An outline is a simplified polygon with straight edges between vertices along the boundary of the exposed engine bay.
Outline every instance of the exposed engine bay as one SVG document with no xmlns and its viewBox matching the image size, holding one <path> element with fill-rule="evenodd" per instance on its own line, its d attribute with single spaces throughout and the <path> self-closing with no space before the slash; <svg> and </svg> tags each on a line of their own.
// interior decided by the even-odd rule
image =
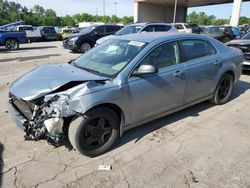
<svg viewBox="0 0 250 188">
<path fill-rule="evenodd" d="M 76 113 L 69 109 L 68 100 L 68 95 L 48 95 L 31 102 L 29 101 L 25 101 L 11 94 L 9 95 L 10 99 L 9 101 L 12 107 L 23 116 L 25 120 L 23 123 L 22 128 L 26 132 L 25 140 L 35 140 L 37 141 L 41 139 L 46 139 L 50 143 L 54 145 L 58 145 L 60 141 L 64 138 L 64 118 L 72 116 Z"/>
</svg>

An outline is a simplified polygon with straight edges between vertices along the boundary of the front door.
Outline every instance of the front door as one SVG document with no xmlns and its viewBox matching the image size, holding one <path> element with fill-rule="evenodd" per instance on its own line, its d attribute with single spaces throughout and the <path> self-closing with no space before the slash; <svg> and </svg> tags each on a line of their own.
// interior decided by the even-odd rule
<svg viewBox="0 0 250 188">
<path fill-rule="evenodd" d="M 159 72 L 152 75 L 146 75 L 139 77 L 131 76 L 128 81 L 129 88 L 132 105 L 131 106 L 131 113 L 132 123 L 138 122 L 151 117 L 167 111 L 183 104 L 183 100 L 185 84 L 185 64 L 180 64 L 179 51 L 178 46 L 176 42 L 170 42 L 161 45 L 150 52 L 144 59 L 140 64 L 152 64 L 159 68 Z"/>
</svg>

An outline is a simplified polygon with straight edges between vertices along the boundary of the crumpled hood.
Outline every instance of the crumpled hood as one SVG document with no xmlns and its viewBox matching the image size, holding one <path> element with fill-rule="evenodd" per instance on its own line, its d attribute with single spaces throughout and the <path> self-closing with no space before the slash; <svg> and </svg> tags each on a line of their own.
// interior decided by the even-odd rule
<svg viewBox="0 0 250 188">
<path fill-rule="evenodd" d="M 246 40 L 242 39 L 244 40 L 233 40 L 228 42 L 227 45 L 250 45 L 250 40 Z"/>
<path fill-rule="evenodd" d="M 86 71 L 80 69 L 69 64 L 52 64 L 48 65 L 43 65 L 36 68 L 22 76 L 10 85 L 10 93 L 24 100 L 33 100 L 40 97 L 50 93 L 70 82 L 77 82 L 81 81 L 83 82 L 87 81 L 102 80 L 106 80 L 107 78 L 90 73 Z"/>
</svg>

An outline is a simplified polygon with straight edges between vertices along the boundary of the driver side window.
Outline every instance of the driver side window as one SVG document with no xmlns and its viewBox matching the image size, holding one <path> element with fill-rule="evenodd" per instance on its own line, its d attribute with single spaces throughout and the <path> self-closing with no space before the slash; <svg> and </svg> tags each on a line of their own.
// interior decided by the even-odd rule
<svg viewBox="0 0 250 188">
<path fill-rule="evenodd" d="M 153 65 L 157 67 L 158 69 L 162 69 L 176 64 L 180 63 L 180 59 L 178 46 L 177 42 L 169 42 L 158 47 L 151 52 L 150 53 L 142 62 L 141 64 L 149 65 Z"/>
</svg>

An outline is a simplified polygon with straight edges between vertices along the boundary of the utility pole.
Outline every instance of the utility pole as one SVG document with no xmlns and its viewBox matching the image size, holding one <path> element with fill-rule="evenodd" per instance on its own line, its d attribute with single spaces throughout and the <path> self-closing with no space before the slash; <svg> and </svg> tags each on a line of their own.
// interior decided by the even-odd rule
<svg viewBox="0 0 250 188">
<path fill-rule="evenodd" d="M 105 0 L 103 0 L 103 16 L 105 16 L 106 15 L 105 10 Z"/>
<path fill-rule="evenodd" d="M 21 21 L 20 15 L 20 11 L 18 7 L 18 11 L 19 21 Z M 16 0 L 17 6 L 19 5 L 18 0 Z"/>
<path fill-rule="evenodd" d="M 117 6 L 117 2 L 115 1 L 114 3 L 115 15 L 116 16 L 117 11 L 116 10 Z"/>
<path fill-rule="evenodd" d="M 175 0 L 174 14 L 173 19 L 173 23 L 177 22 L 176 21 L 176 16 L 177 6 L 178 0 Z"/>
</svg>

